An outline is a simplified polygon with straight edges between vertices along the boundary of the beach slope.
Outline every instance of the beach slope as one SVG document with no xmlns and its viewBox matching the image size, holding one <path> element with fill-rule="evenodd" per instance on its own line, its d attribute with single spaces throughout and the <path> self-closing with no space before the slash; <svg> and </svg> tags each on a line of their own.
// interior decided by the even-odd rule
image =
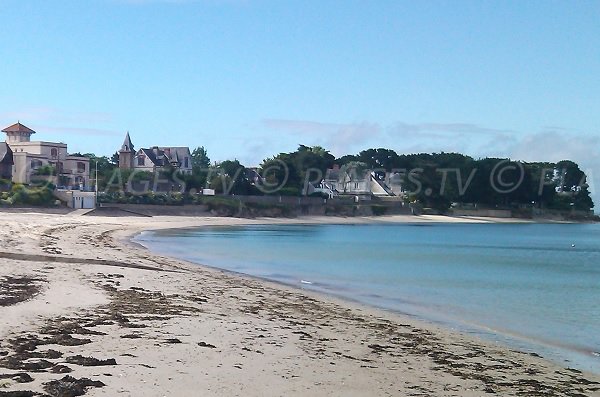
<svg viewBox="0 0 600 397">
<path fill-rule="evenodd" d="M 406 317 L 153 254 L 129 241 L 130 237 L 141 230 L 225 224 L 332 222 L 370 222 L 374 219 L 347 219 L 317 218 L 290 220 L 247 220 L 227 218 L 127 217 L 94 217 L 25 213 L 0 215 L 0 395 L 79 395 L 59 393 L 87 391 L 87 395 L 176 396 L 384 396 L 388 395 L 417 396 L 591 396 L 600 394 L 600 377 L 561 367 L 534 354 L 519 352 Z M 488 220 L 426 217 L 392 217 L 377 221 L 402 222 L 460 221 L 483 222 Z M 5 394 L 21 390 L 23 394 Z"/>
</svg>

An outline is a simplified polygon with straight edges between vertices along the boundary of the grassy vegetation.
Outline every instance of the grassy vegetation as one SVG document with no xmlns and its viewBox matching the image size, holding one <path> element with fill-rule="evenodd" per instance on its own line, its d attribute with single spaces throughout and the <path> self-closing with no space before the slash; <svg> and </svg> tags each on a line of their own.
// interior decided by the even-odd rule
<svg viewBox="0 0 600 397">
<path fill-rule="evenodd" d="M 12 184 L 10 188 L 0 193 L 0 205 L 8 206 L 19 205 L 44 206 L 54 206 L 56 201 L 55 197 L 53 195 L 54 186 L 50 185 L 38 186 L 28 186 L 21 184 Z M 10 186 L 4 181 L 0 180 L 0 186 Z"/>
</svg>

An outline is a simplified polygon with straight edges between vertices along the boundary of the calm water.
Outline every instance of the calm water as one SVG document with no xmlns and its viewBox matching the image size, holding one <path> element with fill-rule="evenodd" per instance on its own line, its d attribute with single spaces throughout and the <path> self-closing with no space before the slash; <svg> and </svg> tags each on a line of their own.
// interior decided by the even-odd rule
<svg viewBox="0 0 600 397">
<path fill-rule="evenodd" d="M 376 306 L 410 314 L 509 344 L 515 347 L 538 352 L 563 364 L 600 373 L 600 242 L 600 225 L 576 224 L 428 224 L 376 225 L 342 225 L 210 227 L 143 233 L 136 240 L 153 250 L 200 263 L 333 294 Z"/>
</svg>

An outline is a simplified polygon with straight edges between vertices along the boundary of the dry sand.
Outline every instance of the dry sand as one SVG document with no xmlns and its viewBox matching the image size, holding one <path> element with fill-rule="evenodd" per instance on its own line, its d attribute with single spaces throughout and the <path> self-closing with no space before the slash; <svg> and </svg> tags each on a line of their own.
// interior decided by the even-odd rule
<svg viewBox="0 0 600 397">
<path fill-rule="evenodd" d="M 128 242 L 130 236 L 142 230 L 205 225 L 273 223 L 347 223 L 374 222 L 372 218 L 346 218 L 258 219 L 157 217 L 151 218 L 127 217 L 112 218 L 65 215 L 0 213 L 0 395 L 21 396 L 34 395 L 71 396 L 87 390 L 87 395 L 160 396 L 442 396 L 600 396 L 600 377 L 561 367 L 532 354 L 522 353 L 406 317 L 262 281 L 159 256 Z M 376 219 L 387 222 L 487 222 L 491 219 L 399 216 Z M 5 394 L 20 390 L 32 393 Z"/>
</svg>

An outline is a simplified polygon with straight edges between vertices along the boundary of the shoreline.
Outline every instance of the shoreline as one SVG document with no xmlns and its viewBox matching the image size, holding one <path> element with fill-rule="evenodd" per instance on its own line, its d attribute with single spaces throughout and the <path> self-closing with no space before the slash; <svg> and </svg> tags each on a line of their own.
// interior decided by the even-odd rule
<svg viewBox="0 0 600 397">
<path fill-rule="evenodd" d="M 142 231 L 207 225 L 279 223 L 283 220 L 235 220 L 209 217 L 190 219 L 169 217 L 143 218 L 59 217 L 40 214 L 0 215 L 1 250 L 59 258 L 51 264 L 10 258 L 0 264 L 0 277 L 27 277 L 39 279 L 40 290 L 18 303 L 0 307 L 0 375 L 24 370 L 8 368 L 7 357 L 15 357 L 21 338 L 39 342 L 23 363 L 42 362 L 49 366 L 38 372 L 29 372 L 34 381 L 22 384 L 10 379 L 5 390 L 43 391 L 46 383 L 60 380 L 65 375 L 51 371 L 58 366 L 68 366 L 74 378 L 102 381 L 104 387 L 88 387 L 88 395 L 141 394 L 150 396 L 183 395 L 263 395 L 267 389 L 277 395 L 440 395 L 479 396 L 491 392 L 509 395 L 544 393 L 549 396 L 578 395 L 600 391 L 600 376 L 563 368 L 536 355 L 519 352 L 399 314 L 276 283 L 154 254 L 122 240 Z M 92 367 L 76 363 L 76 355 L 101 359 L 115 358 L 117 362 Z M 63 335 L 47 346 L 56 352 L 52 359 L 43 351 L 50 335 Z M 121 262 L 122 267 L 93 263 L 89 260 Z M 70 257 L 69 263 L 60 263 L 60 257 Z M 312 218 L 309 222 L 332 221 Z M 48 356 L 40 361 L 39 354 Z"/>
<path fill-rule="evenodd" d="M 520 353 L 537 355 L 562 368 L 580 370 L 595 376 L 600 376 L 600 372 L 591 372 L 581 368 L 571 368 L 566 365 L 569 360 L 565 358 L 548 358 L 539 354 L 552 353 L 551 349 L 558 349 L 575 352 L 587 356 L 597 356 L 597 352 L 579 348 L 574 346 L 554 343 L 505 330 L 494 329 L 478 323 L 470 323 L 462 319 L 435 320 L 424 315 L 374 305 L 340 294 L 307 288 L 294 284 L 227 269 L 204 263 L 195 262 L 150 249 L 134 239 L 146 232 L 156 232 L 173 229 L 195 229 L 201 227 L 234 227 L 276 225 L 346 225 L 427 224 L 586 224 L 590 223 L 559 220 L 533 220 L 517 218 L 479 217 L 438 215 L 393 215 L 389 216 L 346 217 L 324 216 L 312 216 L 292 218 L 242 218 L 218 217 L 210 224 L 195 225 L 180 227 L 161 227 L 138 230 L 124 237 L 121 241 L 153 254 L 165 256 L 192 266 L 196 266 L 232 276 L 268 284 L 272 287 L 300 292 L 318 300 L 326 301 L 365 311 L 372 311 L 376 314 L 397 317 L 396 320 L 414 322 L 414 325 L 445 332 L 457 333 L 479 342 L 512 350 L 517 349 Z"/>
<path fill-rule="evenodd" d="M 172 228 L 142 230 L 128 237 L 127 242 L 133 244 L 137 247 L 156 255 L 167 256 L 178 261 L 183 261 L 190 265 L 225 273 L 234 277 L 238 277 L 269 284 L 278 288 L 288 289 L 308 295 L 319 300 L 331 301 L 341 305 L 384 313 L 398 317 L 397 320 L 406 321 L 414 321 L 416 326 L 427 327 L 432 327 L 438 330 L 461 334 L 483 343 L 489 343 L 509 349 L 515 349 L 527 354 L 537 354 L 559 366 L 585 371 L 600 376 L 600 371 L 591 371 L 578 364 L 568 367 L 571 357 L 575 354 L 588 360 L 598 356 L 598 352 L 578 346 L 519 333 L 511 330 L 494 327 L 457 317 L 444 315 L 439 312 L 423 310 L 418 313 L 395 308 L 380 306 L 374 303 L 365 302 L 339 292 L 299 284 L 246 273 L 178 257 L 169 253 L 153 249 L 135 240 L 144 233 L 158 232 Z M 276 224 L 295 225 L 329 225 L 402 224 L 413 225 L 423 223 L 446 224 L 468 223 L 483 224 L 509 223 L 520 224 L 533 224 L 539 222 L 451 222 L 437 221 L 415 222 L 407 221 L 397 222 L 389 221 L 377 222 L 377 220 L 356 223 L 352 222 L 318 222 L 280 223 Z M 234 224 L 209 226 L 212 228 L 244 227 L 249 225 Z M 190 226 L 176 229 L 184 230 L 201 228 L 205 226 Z M 274 225 L 268 221 L 264 223 L 251 223 L 250 225 Z M 561 223 L 572 224 L 571 222 L 559 222 Z"/>
</svg>

